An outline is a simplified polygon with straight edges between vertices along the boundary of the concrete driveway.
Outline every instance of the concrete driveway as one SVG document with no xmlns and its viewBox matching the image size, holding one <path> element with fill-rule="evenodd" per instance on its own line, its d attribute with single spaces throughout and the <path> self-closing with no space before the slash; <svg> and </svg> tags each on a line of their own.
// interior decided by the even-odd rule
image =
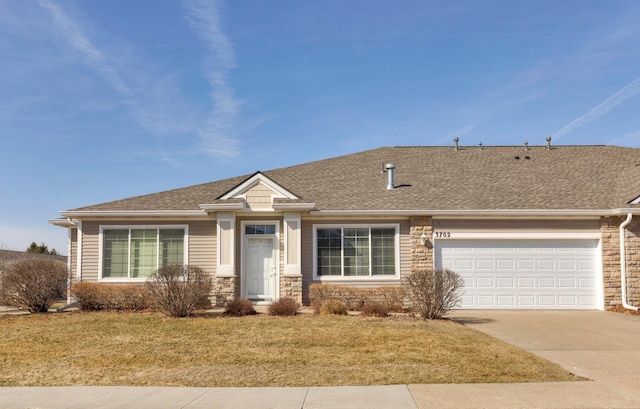
<svg viewBox="0 0 640 409">
<path fill-rule="evenodd" d="M 598 311 L 487 311 L 463 310 L 452 312 L 450 318 L 556 363 L 575 374 L 595 381 L 598 385 L 636 400 L 640 398 L 640 316 Z"/>
</svg>

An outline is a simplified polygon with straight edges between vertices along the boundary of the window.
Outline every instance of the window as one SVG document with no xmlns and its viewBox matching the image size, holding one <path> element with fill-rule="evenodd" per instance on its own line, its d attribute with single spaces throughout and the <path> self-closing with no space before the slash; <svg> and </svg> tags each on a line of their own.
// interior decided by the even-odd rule
<svg viewBox="0 0 640 409">
<path fill-rule="evenodd" d="M 275 224 L 252 224 L 245 226 L 245 234 L 252 235 L 275 235 Z"/>
<path fill-rule="evenodd" d="M 138 228 L 106 227 L 102 229 L 102 279 L 142 279 L 148 277 L 160 267 L 173 264 L 184 264 L 185 228 L 165 228 L 147 226 Z"/>
<path fill-rule="evenodd" d="M 316 271 L 318 276 L 338 276 L 349 277 L 372 276 L 382 276 L 397 275 L 396 266 L 397 248 L 396 244 L 397 226 L 390 227 L 386 226 L 375 227 L 367 226 L 355 226 L 333 227 L 316 226 L 315 230 L 316 246 Z"/>
</svg>

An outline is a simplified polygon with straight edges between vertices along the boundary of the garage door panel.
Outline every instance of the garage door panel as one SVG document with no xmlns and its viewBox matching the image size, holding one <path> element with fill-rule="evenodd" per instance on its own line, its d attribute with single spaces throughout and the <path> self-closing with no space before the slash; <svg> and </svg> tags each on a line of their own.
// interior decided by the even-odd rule
<svg viewBox="0 0 640 409">
<path fill-rule="evenodd" d="M 500 288 L 515 288 L 515 281 L 514 277 L 497 277 L 496 279 L 497 287 Z"/>
<path fill-rule="evenodd" d="M 537 270 L 547 270 L 554 271 L 556 268 L 556 264 L 554 259 L 538 259 L 537 262 Z"/>
<path fill-rule="evenodd" d="M 597 308 L 596 285 L 596 240 L 436 240 L 435 251 L 436 268 L 451 268 L 461 274 L 464 283 L 462 308 L 539 308 L 543 309 L 562 308 Z"/>
</svg>

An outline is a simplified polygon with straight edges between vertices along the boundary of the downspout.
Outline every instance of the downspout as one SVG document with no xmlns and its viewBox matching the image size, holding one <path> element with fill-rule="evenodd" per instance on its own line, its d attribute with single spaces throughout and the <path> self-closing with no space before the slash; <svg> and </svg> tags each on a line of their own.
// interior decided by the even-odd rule
<svg viewBox="0 0 640 409">
<path fill-rule="evenodd" d="M 621 274 L 621 296 L 622 304 L 624 308 L 633 310 L 638 311 L 638 307 L 632 306 L 627 303 L 626 274 L 626 251 L 625 234 L 625 230 L 626 226 L 630 224 L 633 216 L 632 213 L 628 213 L 625 221 L 621 223 L 619 227 L 620 243 L 620 252 Z"/>
</svg>

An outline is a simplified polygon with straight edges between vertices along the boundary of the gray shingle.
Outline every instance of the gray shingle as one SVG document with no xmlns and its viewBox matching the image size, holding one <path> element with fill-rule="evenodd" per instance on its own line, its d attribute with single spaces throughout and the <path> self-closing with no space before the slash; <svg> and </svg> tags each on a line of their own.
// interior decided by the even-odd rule
<svg viewBox="0 0 640 409">
<path fill-rule="evenodd" d="M 525 209 L 558 210 L 566 209 L 597 210 L 634 206 L 627 203 L 640 194 L 640 149 L 609 146 L 557 146 L 549 150 L 545 147 L 531 147 L 526 152 L 523 146 L 494 147 L 488 146 L 481 150 L 477 147 L 462 147 L 457 151 L 452 147 L 386 147 L 334 158 L 262 172 L 268 177 L 299 197 L 302 202 L 315 202 L 317 210 L 470 210 Z M 90 211 L 139 210 L 198 210 L 200 204 L 211 203 L 251 175 L 245 176 L 76 209 Z M 387 190 L 387 175 L 380 172 L 383 163 L 396 163 L 396 190 Z"/>
</svg>

